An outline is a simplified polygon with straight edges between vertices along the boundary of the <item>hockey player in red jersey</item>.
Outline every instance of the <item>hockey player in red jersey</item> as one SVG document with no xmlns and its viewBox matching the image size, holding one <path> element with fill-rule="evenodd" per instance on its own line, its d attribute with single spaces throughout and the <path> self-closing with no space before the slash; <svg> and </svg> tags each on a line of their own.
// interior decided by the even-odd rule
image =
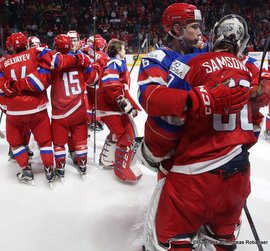
<svg viewBox="0 0 270 251">
<path fill-rule="evenodd" d="M 201 36 L 200 24 L 202 20 L 200 11 L 193 5 L 185 3 L 176 3 L 169 6 L 162 15 L 161 22 L 165 30 L 168 34 L 167 40 L 170 48 L 160 48 L 143 58 L 140 67 L 138 79 L 139 89 L 139 100 L 148 115 L 145 125 L 145 131 L 144 140 L 137 152 L 137 156 L 144 164 L 150 168 L 158 168 L 164 172 L 171 167 L 171 159 L 174 147 L 177 143 L 182 131 L 185 118 L 183 112 L 186 106 L 185 99 L 180 98 L 187 95 L 187 90 L 179 88 L 167 88 L 169 84 L 172 80 L 169 75 L 169 69 L 174 59 L 184 54 L 198 52 L 196 53 L 207 52 L 206 48 L 199 50 L 196 46 Z M 231 99 L 231 89 L 219 83 L 219 89 L 209 89 L 209 94 L 215 102 L 219 102 L 219 97 L 225 93 L 228 95 L 227 99 Z M 232 103 L 224 103 L 224 106 L 228 105 L 227 109 L 236 102 L 240 102 L 240 100 L 233 100 Z M 202 79 L 200 84 L 206 83 Z M 244 95 L 242 100 L 246 101 Z"/>
<path fill-rule="evenodd" d="M 239 15 L 227 15 L 216 24 L 213 30 L 213 52 L 195 56 L 188 55 L 180 57 L 173 62 L 170 71 L 172 80 L 170 85 L 188 90 L 186 117 L 182 133 L 175 150 L 173 167 L 164 179 L 160 180 L 151 203 L 147 225 L 145 241 L 145 250 L 149 251 L 160 250 L 180 251 L 203 250 L 236 250 L 235 240 L 240 226 L 240 215 L 245 202 L 250 192 L 250 176 L 248 150 L 257 140 L 253 131 L 252 114 L 252 102 L 247 99 L 248 103 L 244 106 L 240 105 L 234 112 L 225 114 L 216 114 L 212 98 L 208 94 L 208 86 L 200 86 L 201 79 L 214 82 L 218 79 L 222 80 L 230 78 L 227 86 L 231 87 L 239 85 L 248 90 L 252 81 L 252 76 L 249 70 L 236 56 L 246 45 L 249 38 L 246 23 Z M 206 97 L 200 101 L 197 99 L 201 94 Z M 199 102 L 204 102 L 203 107 Z M 229 101 L 226 97 L 225 102 Z"/>
<path fill-rule="evenodd" d="M 88 53 L 92 61 L 95 62 L 99 63 L 101 67 L 101 71 L 106 65 L 109 60 L 109 58 L 106 52 L 107 47 L 107 43 L 105 39 L 103 39 L 101 35 L 97 34 L 96 34 L 94 39 L 94 36 L 90 37 L 87 41 L 88 45 Z M 96 117 L 96 121 L 94 121 L 93 110 L 94 110 L 95 96 L 95 92 L 93 86 L 88 86 L 87 89 L 88 102 L 89 106 L 88 105 L 89 124 L 89 129 L 93 131 L 95 131 L 93 130 L 99 131 L 103 130 L 103 123 L 100 119 L 100 117 Z M 94 52 L 95 49 L 95 54 Z"/>
<path fill-rule="evenodd" d="M 76 51 L 80 49 L 79 46 L 80 37 L 78 32 L 74 30 L 71 30 L 67 32 L 67 34 L 71 39 L 72 44 L 71 48 L 71 52 L 74 53 L 78 52 Z"/>
<path fill-rule="evenodd" d="M 265 126 L 264 135 L 267 141 L 268 140 L 269 142 L 270 138 L 270 105 L 268 105 L 268 114 L 266 115 L 265 122 Z M 268 60 L 268 73 L 270 77 L 270 60 Z M 268 56 L 270 52 L 268 50 Z M 268 57 L 269 59 L 269 56 Z"/>
<path fill-rule="evenodd" d="M 44 68 L 43 73 L 46 73 L 47 70 L 58 70 L 73 65 L 78 60 L 73 56 L 64 56 L 48 49 L 40 48 L 31 48 L 26 51 L 27 42 L 26 37 L 21 32 L 13 33 L 8 39 L 9 49 L 17 53 L 12 55 L 2 62 L 0 77 L 0 88 L 2 92 L 6 96 L 5 101 L 7 112 L 7 137 L 19 166 L 23 169 L 23 172 L 17 175 L 20 181 L 30 183 L 34 178 L 31 167 L 23 141 L 23 137 L 22 132 L 27 130 L 32 132 L 39 146 L 41 157 L 44 167 L 46 177 L 50 183 L 54 180 L 53 163 L 53 158 L 50 123 L 47 111 L 48 98 L 45 90 L 40 82 L 35 83 L 40 92 L 26 92 L 22 90 L 16 93 L 12 87 L 15 80 L 20 80 L 27 75 L 32 76 L 35 80 L 35 77 L 30 74 L 36 70 L 38 65 Z"/>
<path fill-rule="evenodd" d="M 74 148 L 76 156 L 76 163 L 81 175 L 86 175 L 87 157 L 87 153 L 88 149 L 87 144 L 87 107 L 85 97 L 86 83 L 93 84 L 97 81 L 98 77 L 99 69 L 90 67 L 90 59 L 85 54 L 74 54 L 85 62 L 84 63 L 83 67 L 73 67 L 57 73 L 53 74 L 48 82 L 52 84 L 51 94 L 52 104 L 52 129 L 54 148 L 56 163 L 56 173 L 60 178 L 64 177 L 65 157 L 65 144 L 68 142 L 69 132 L 71 136 L 72 145 Z M 69 40 L 69 36 L 59 34 L 55 39 L 55 44 L 56 50 L 67 54 L 68 50 L 66 46 Z"/>
<path fill-rule="evenodd" d="M 196 43 L 200 40 L 201 34 L 200 25 L 202 20 L 201 13 L 196 6 L 186 3 L 175 3 L 168 6 L 162 14 L 161 21 L 164 29 L 167 33 L 167 47 L 163 47 L 149 53 L 146 57 L 142 58 L 138 78 L 139 89 L 138 94 L 140 103 L 144 109 L 148 116 L 145 125 L 144 138 L 137 151 L 137 157 L 143 164 L 149 168 L 156 168 L 163 169 L 163 167 L 171 166 L 170 160 L 171 156 L 171 150 L 176 143 L 176 139 L 181 132 L 184 118 L 180 117 L 182 113 L 182 102 L 180 98 L 173 98 L 172 95 L 181 96 L 183 91 L 181 90 L 171 90 L 167 88 L 168 82 L 168 72 L 173 60 L 181 55 L 194 52 Z M 155 137 L 159 138 L 162 137 L 165 143 L 161 148 L 160 145 L 154 146 Z M 167 113 L 174 106 L 176 110 L 173 115 Z M 161 100 L 165 101 L 167 102 L 159 102 Z"/>
<path fill-rule="evenodd" d="M 252 75 L 251 89 L 252 107 L 252 118 L 255 136 L 256 135 L 258 138 L 262 128 L 262 124 L 264 117 L 262 113 L 260 112 L 260 108 L 267 106 L 270 102 L 270 94 L 265 88 L 266 86 L 267 88 L 270 83 L 270 74 L 268 70 L 262 69 L 262 72 L 259 71 L 260 67 L 259 62 L 255 59 L 243 54 L 243 55 L 239 56 L 239 58 L 245 65 L 248 68 Z M 260 78 L 260 83 L 261 81 L 260 87 L 261 89 L 258 93 L 258 88 L 259 76 Z M 261 76 L 258 75 L 261 74 Z M 267 122 L 266 125 L 267 127 Z"/>
<path fill-rule="evenodd" d="M 110 57 L 110 59 L 103 71 L 100 87 L 98 90 L 98 109 L 106 115 L 102 119 L 109 129 L 110 133 L 107 137 L 100 156 L 100 164 L 105 166 L 112 165 L 114 166 L 114 174 L 120 179 L 124 181 L 136 181 L 141 178 L 142 174 L 138 167 L 131 165 L 134 153 L 130 148 L 131 144 L 135 137 L 135 130 L 132 117 L 135 117 L 139 108 L 129 95 L 130 78 L 125 59 L 125 46 L 124 42 L 113 38 L 109 43 L 107 52 Z"/>
<path fill-rule="evenodd" d="M 69 134 L 70 134 L 76 156 L 76 164 L 81 175 L 86 175 L 87 155 L 87 117 L 85 95 L 86 83 L 93 84 L 97 81 L 99 70 L 96 65 L 90 68 L 90 61 L 89 57 L 81 53 L 79 54 L 75 54 L 77 61 L 74 66 L 56 71 L 51 71 L 41 68 L 34 72 L 28 77 L 14 83 L 12 88 L 18 92 L 22 91 L 39 92 L 51 85 L 52 120 L 51 126 L 52 128 L 52 136 L 54 147 L 54 151 L 56 166 L 55 172 L 61 179 L 64 178 L 65 172 L 66 155 L 65 144 L 68 143 Z M 64 55 L 68 54 L 71 49 L 72 44 L 69 36 L 64 34 L 59 34 L 54 41 L 55 49 Z"/>
<path fill-rule="evenodd" d="M 53 155 L 51 143 L 50 123 L 47 111 L 47 105 L 48 101 L 46 92 L 26 94 L 19 96 L 14 96 L 3 87 L 1 88 L 9 97 L 5 99 L 7 114 L 6 121 L 7 139 L 12 149 L 14 155 L 23 172 L 18 174 L 18 179 L 23 182 L 31 182 L 34 178 L 32 171 L 31 164 L 28 159 L 27 152 L 23 142 L 23 132 L 31 130 L 39 146 L 46 176 L 49 182 L 52 182 L 54 177 L 53 168 Z M 8 39 L 9 50 L 14 51 L 16 54 L 11 55 L 2 62 L 0 77 L 1 77 L 1 85 L 6 85 L 5 80 L 13 79 L 16 80 L 24 77 L 37 69 L 37 51 L 33 49 L 26 50 L 27 42 L 25 35 L 19 32 L 19 33 L 12 33 Z"/>
<path fill-rule="evenodd" d="M 29 147 L 29 144 L 31 133 L 28 129 L 26 132 L 22 133 L 23 137 L 23 143 L 27 151 L 29 157 L 31 158 L 34 154 Z M 8 101 L 9 99 L 5 97 L 4 93 L 0 93 L 0 97 L 3 99 L 0 102 L 1 105 L 3 109 L 3 112 L 6 113 L 6 107 L 5 102 L 4 100 Z M 10 54 L 14 54 L 15 52 L 16 51 L 12 51 L 12 47 L 13 47 L 10 43 L 11 39 L 9 36 L 6 41 L 6 47 L 8 51 Z M 8 157 L 9 155 L 9 160 L 13 160 L 16 161 L 15 158 L 15 157 L 10 146 L 9 145 Z M 8 54 L 6 54 L 5 57 L 3 57 L 1 61 L 4 61 L 8 56 Z"/>
<path fill-rule="evenodd" d="M 41 46 L 41 43 L 39 38 L 35 36 L 31 36 L 27 38 L 27 47 L 28 49 L 32 48 L 36 48 Z"/>
</svg>

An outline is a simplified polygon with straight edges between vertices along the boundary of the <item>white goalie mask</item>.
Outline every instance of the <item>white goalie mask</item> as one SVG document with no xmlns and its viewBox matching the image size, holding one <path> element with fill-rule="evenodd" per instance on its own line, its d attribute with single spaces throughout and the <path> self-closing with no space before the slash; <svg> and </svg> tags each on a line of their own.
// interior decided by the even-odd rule
<svg viewBox="0 0 270 251">
<path fill-rule="evenodd" d="M 247 25 L 245 21 L 241 16 L 233 14 L 229 14 L 224 17 L 218 22 L 215 25 L 213 29 L 210 41 L 211 41 L 212 49 L 215 50 L 221 42 L 223 42 L 237 46 L 236 47 L 236 52 L 237 56 L 240 56 L 247 45 L 248 41 L 250 37 L 248 33 L 248 29 Z"/>
</svg>

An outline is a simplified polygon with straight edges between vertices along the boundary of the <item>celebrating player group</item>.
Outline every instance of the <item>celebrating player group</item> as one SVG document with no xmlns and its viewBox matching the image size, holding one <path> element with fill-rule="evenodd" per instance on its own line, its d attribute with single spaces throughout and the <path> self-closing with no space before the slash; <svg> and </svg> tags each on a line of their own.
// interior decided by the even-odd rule
<svg viewBox="0 0 270 251">
<path fill-rule="evenodd" d="M 150 203 L 145 226 L 143 251 L 235 250 L 237 233 L 241 224 L 240 216 L 250 191 L 250 173 L 249 150 L 257 141 L 263 118 L 259 108 L 270 104 L 270 72 L 258 68 L 258 62 L 244 54 L 249 38 L 247 23 L 240 15 L 230 14 L 225 16 L 214 25 L 209 42 L 202 41 L 201 23 L 202 19 L 201 12 L 196 6 L 185 3 L 174 3 L 167 7 L 161 16 L 161 22 L 166 33 L 166 47 L 159 47 L 142 58 L 138 75 L 138 90 L 138 100 L 134 100 L 129 93 L 130 77 L 125 58 L 125 43 L 117 39 L 106 42 L 98 33 L 81 42 L 79 34 L 75 31 L 57 35 L 54 40 L 54 48 L 50 49 L 41 45 L 40 40 L 36 37 L 27 37 L 21 32 L 11 34 L 5 42 L 9 55 L 1 62 L 0 75 L 0 101 L 2 112 L 6 114 L 6 135 L 10 148 L 9 153 L 16 161 L 22 170 L 16 175 L 20 182 L 31 184 L 34 180 L 30 157 L 33 153 L 28 146 L 31 133 L 38 144 L 46 178 L 50 186 L 58 179 L 63 181 L 65 174 L 66 155 L 69 152 L 78 171 L 83 178 L 87 172 L 87 158 L 88 148 L 87 141 L 89 124 L 94 123 L 93 130 L 100 130 L 104 124 L 110 130 L 99 157 L 99 164 L 105 168 L 112 168 L 119 179 L 128 182 L 138 182 L 143 175 L 135 161 L 138 161 L 157 173 L 157 184 Z M 138 102 L 147 114 L 143 138 L 137 136 L 133 118 L 141 111 Z M 51 115 L 46 111 L 49 99 L 51 103 Z"/>
</svg>

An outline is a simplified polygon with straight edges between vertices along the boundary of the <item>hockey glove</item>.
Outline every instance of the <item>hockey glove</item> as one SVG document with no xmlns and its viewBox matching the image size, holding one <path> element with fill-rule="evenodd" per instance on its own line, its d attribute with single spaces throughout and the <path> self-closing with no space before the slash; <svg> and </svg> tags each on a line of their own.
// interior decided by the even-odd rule
<svg viewBox="0 0 270 251">
<path fill-rule="evenodd" d="M 119 106 L 119 107 L 122 112 L 130 114 L 132 117 L 136 117 L 137 115 L 137 111 L 132 105 L 129 100 L 122 95 L 118 96 L 116 100 Z"/>
<path fill-rule="evenodd" d="M 97 62 L 93 63 L 91 65 L 93 69 L 97 71 L 98 75 L 100 73 L 101 69 L 101 65 Z"/>
<path fill-rule="evenodd" d="M 194 116 L 199 117 L 204 117 L 213 113 L 220 114 L 236 113 L 236 112 L 241 110 L 243 106 L 248 102 L 249 96 L 249 89 L 244 87 L 238 86 L 234 87 L 230 87 L 221 83 L 210 85 L 206 84 L 202 86 L 194 87 L 194 89 L 189 92 L 189 96 L 192 104 L 192 109 Z"/>
<path fill-rule="evenodd" d="M 81 54 L 77 54 L 73 55 L 75 56 L 77 60 L 75 64 L 75 66 L 86 68 L 90 66 L 90 60 L 89 56 L 88 56 L 83 53 L 79 53 Z"/>
<path fill-rule="evenodd" d="M 0 87 L 6 96 L 14 96 L 16 93 L 15 88 L 14 90 L 13 86 L 15 82 L 16 81 L 12 79 L 8 79 L 10 80 L 5 81 Z"/>
<path fill-rule="evenodd" d="M 252 86 L 250 90 L 251 90 L 251 96 L 252 106 L 254 106 L 259 109 L 260 108 L 266 106 L 270 103 L 270 80 L 268 79 L 263 79 L 259 87 L 256 85 Z"/>
</svg>

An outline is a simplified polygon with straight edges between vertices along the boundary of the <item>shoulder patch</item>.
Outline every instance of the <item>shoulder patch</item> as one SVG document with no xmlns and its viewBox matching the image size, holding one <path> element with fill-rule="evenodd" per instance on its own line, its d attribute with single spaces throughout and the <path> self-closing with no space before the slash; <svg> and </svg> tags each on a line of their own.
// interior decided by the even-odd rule
<svg viewBox="0 0 270 251">
<path fill-rule="evenodd" d="M 164 58 L 166 55 L 162 50 L 156 50 L 154 51 L 153 51 L 147 54 L 145 58 L 153 58 L 161 62 Z"/>
<path fill-rule="evenodd" d="M 177 60 L 173 61 L 173 62 L 170 67 L 170 72 L 174 73 L 177 76 L 182 79 L 184 79 L 184 78 L 189 70 L 190 68 L 189 66 Z"/>
</svg>

